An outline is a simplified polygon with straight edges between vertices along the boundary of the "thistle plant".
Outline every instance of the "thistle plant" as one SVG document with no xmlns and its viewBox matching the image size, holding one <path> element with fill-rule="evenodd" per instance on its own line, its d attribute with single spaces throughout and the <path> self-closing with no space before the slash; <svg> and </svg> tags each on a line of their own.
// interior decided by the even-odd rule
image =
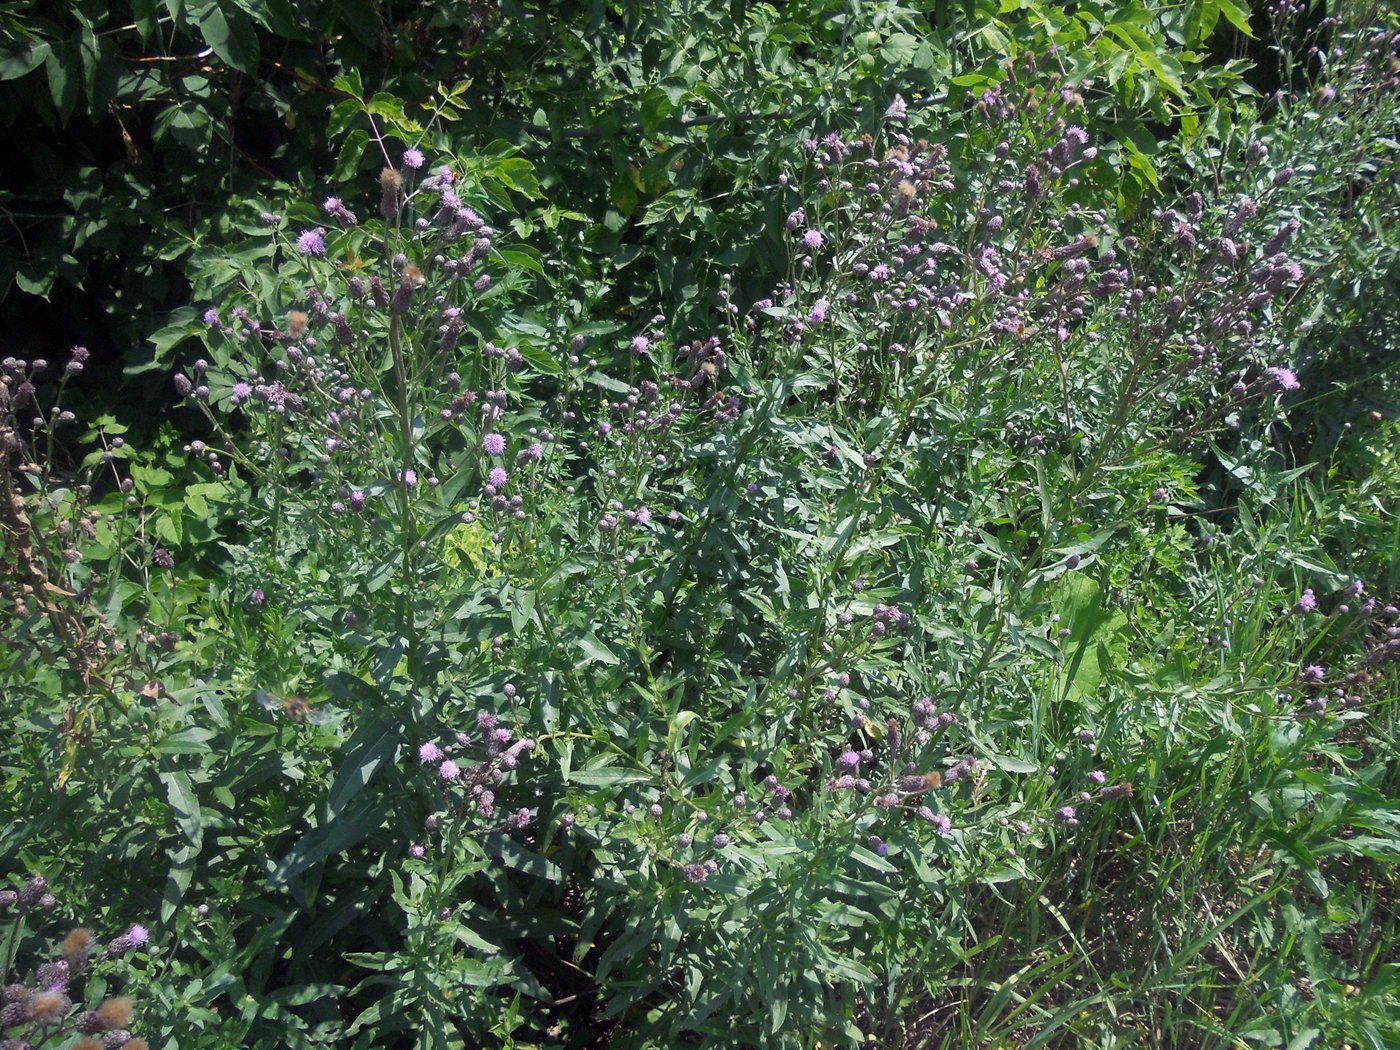
<svg viewBox="0 0 1400 1050">
<path fill-rule="evenodd" d="M 169 475 L 152 464 L 149 452 L 128 446 L 125 426 L 106 415 L 84 422 L 66 405 L 90 358 L 87 349 L 74 346 L 60 371 L 42 357 L 27 362 L 9 356 L 0 362 L 0 606 L 13 625 L 10 670 L 16 673 L 14 688 L 34 695 L 52 691 L 64 701 L 43 716 L 58 729 L 59 758 L 53 769 L 53 783 L 63 789 L 109 713 L 129 709 L 132 695 L 147 703 L 162 695 L 158 675 L 171 661 L 181 607 L 189 601 L 172 569 L 171 547 L 178 548 L 183 536 L 160 511 L 169 498 Z"/>
<path fill-rule="evenodd" d="M 1088 201 L 1108 162 L 1075 119 L 1087 85 L 1056 78 L 1032 55 L 968 107 L 968 135 L 931 143 L 912 131 L 898 99 L 868 133 L 812 139 L 773 191 L 788 197 L 789 277 L 747 306 L 729 276 L 716 333 L 673 335 L 663 314 L 623 327 L 545 305 L 522 309 L 536 266 L 490 220 L 489 172 L 376 140 L 386 162 L 370 200 L 325 199 L 316 218 L 265 216 L 287 300 L 222 302 L 207 309 L 209 356 L 175 378 L 178 391 L 206 413 L 218 459 L 253 489 L 228 606 L 267 651 L 257 673 L 296 681 L 237 680 L 245 690 L 291 686 L 345 703 L 352 731 L 332 792 L 373 790 L 369 814 L 410 813 L 406 826 L 367 827 L 404 859 L 392 891 L 406 922 L 402 950 L 358 955 L 380 997 L 368 1017 L 487 1030 L 490 998 L 458 1001 L 448 1021 L 437 992 L 464 971 L 481 987 L 516 984 L 549 1004 L 533 920 L 480 906 L 476 883 L 506 901 L 523 891 L 555 915 L 556 952 L 620 1009 L 648 1009 L 658 1032 L 706 1031 L 735 1006 L 764 1040 L 786 1038 L 786 1005 L 824 1000 L 839 1019 L 879 981 L 867 963 L 886 930 L 879 903 L 919 895 L 933 909 L 952 905 L 958 885 L 997 869 L 1024 879 L 1073 840 L 1088 813 L 1132 813 L 1141 770 L 1072 684 L 1086 638 L 1060 619 L 1101 588 L 1099 560 L 1132 538 L 1132 513 L 1187 497 L 1172 458 L 1272 423 L 1301 384 L 1269 336 L 1274 309 L 1305 277 L 1286 249 L 1298 225 L 1271 212 L 1269 194 L 1188 198 L 1129 231 Z M 801 918 L 839 905 L 868 917 L 809 936 Z M 293 644 L 271 632 L 281 615 L 299 615 L 310 637 Z M 1002 693 L 1030 692 L 1029 716 L 1009 719 Z M 947 965 L 949 945 L 919 952 L 919 966 Z M 1069 672 L 1070 699 L 1054 708 L 1043 699 Z M 757 973 L 768 1001 L 752 1002 L 739 975 Z M 577 995 L 553 995 L 560 1025 Z"/>
<path fill-rule="evenodd" d="M 816 132 L 774 165 L 762 192 L 785 250 L 776 267 L 707 262 L 721 290 L 698 328 L 664 302 L 612 313 L 599 290 L 531 246 L 515 205 L 542 192 L 527 161 L 504 143 L 474 150 L 344 79 L 338 123 L 370 143 L 376 173 L 299 205 L 263 207 L 236 253 L 252 270 L 200 307 L 203 343 L 172 383 L 203 429 L 162 461 L 192 483 L 178 506 L 157 504 L 161 480 L 100 420 L 79 481 L 24 467 L 62 412 L 28 418 L 35 364 L 5 363 L 10 459 L 6 601 L 30 628 L 23 643 L 116 709 L 99 730 L 124 778 L 100 801 L 123 813 L 121 871 L 175 935 L 162 975 L 170 1037 L 444 1046 L 516 1037 L 568 1044 L 826 1045 L 893 1037 L 919 1001 L 946 1044 L 1042 1042 L 1060 1031 L 1153 1031 L 1170 990 L 1223 988 L 1216 950 L 1239 978 L 1201 1013 L 1243 1030 L 1270 1012 L 1247 978 L 1277 963 L 1271 913 L 1289 907 L 1315 932 L 1337 921 L 1335 857 L 1389 857 L 1396 831 L 1383 794 L 1386 698 L 1400 649 L 1382 496 L 1367 490 L 1329 518 L 1334 478 L 1293 465 L 1292 429 L 1321 395 L 1301 333 L 1326 277 L 1324 209 L 1297 143 L 1249 130 L 1142 208 L 1104 196 L 1132 157 L 1093 130 L 1094 86 L 1061 51 L 991 65 L 942 110 L 894 96 L 861 126 Z M 1368 121 L 1384 119 L 1392 36 L 1356 38 Z M 1309 956 L 1317 986 L 1379 973 L 1375 959 Z M 16 1039 L 89 1014 L 45 1005 Z M 1288 1002 L 1288 1023 L 1309 1024 L 1325 1007 Z M 154 876 L 131 874 L 150 855 L 170 858 Z M 196 559 L 218 570 L 194 598 Z M 184 525 L 204 513 L 213 524 L 198 543 Z"/>
</svg>

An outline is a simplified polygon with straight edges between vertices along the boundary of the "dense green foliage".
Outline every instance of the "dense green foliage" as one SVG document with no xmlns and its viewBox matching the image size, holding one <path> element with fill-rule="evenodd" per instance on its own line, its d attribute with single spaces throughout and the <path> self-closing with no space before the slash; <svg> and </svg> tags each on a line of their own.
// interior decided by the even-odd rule
<svg viewBox="0 0 1400 1050">
<path fill-rule="evenodd" d="M 1400 591 L 1395 312 L 1400 21 L 1382 8 L 1130 3 L 487 4 L 208 3 L 20 4 L 0 15 L 0 120 L 35 144 L 5 177 L 4 307 L 15 319 L 78 303 L 121 352 L 35 350 L 0 361 L 2 687 L 14 728 L 0 738 L 0 861 L 17 894 L 0 898 L 0 1038 L 50 1045 L 231 1046 L 818 1046 L 1389 1046 L 1400 1040 L 1396 695 Z M 127 934 L 48 941 L 31 929 L 42 914 Z"/>
<path fill-rule="evenodd" d="M 605 281 L 630 268 L 624 287 L 637 304 L 659 294 L 676 301 L 716 288 L 715 268 L 764 258 L 752 234 L 776 157 L 811 129 L 845 128 L 862 105 L 883 107 L 896 91 L 915 98 L 947 93 L 955 102 L 997 80 L 1004 56 L 1057 43 L 1070 78 L 1095 77 L 1108 89 L 1089 102 L 1127 156 L 1120 193 L 1134 201 L 1159 178 L 1154 161 L 1161 128 L 1179 126 L 1184 133 L 1230 120 L 1244 65 L 1206 61 L 1205 47 L 1248 28 L 1247 15 L 1234 0 L 1204 0 L 1187 5 L 1083 4 L 1071 15 L 1056 4 L 990 2 L 729 4 L 480 3 L 382 5 L 358 2 L 46 3 L 30 0 L 0 14 L 0 127 L 27 146 L 7 162 L 0 200 L 7 218 L 0 258 L 0 294 L 11 317 L 44 317 L 29 295 L 74 308 L 129 364 L 161 310 L 188 302 L 186 262 L 204 252 L 221 253 L 250 200 L 319 192 L 324 178 L 353 182 L 369 133 L 332 116 L 345 96 L 344 74 L 421 124 L 437 97 L 456 101 L 435 126 L 438 143 L 455 151 L 503 140 L 549 161 L 537 171 L 550 203 L 521 218 L 575 244 Z"/>
</svg>

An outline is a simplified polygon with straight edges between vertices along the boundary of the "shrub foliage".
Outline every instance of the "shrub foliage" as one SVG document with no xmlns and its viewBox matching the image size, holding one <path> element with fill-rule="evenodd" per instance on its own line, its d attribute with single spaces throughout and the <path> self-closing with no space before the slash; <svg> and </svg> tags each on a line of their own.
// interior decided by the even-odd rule
<svg viewBox="0 0 1400 1050">
<path fill-rule="evenodd" d="M 194 300 L 167 320 L 137 373 L 172 375 L 185 433 L 154 427 L 90 386 L 90 352 L 0 361 L 5 690 L 16 728 L 0 742 L 7 814 L 0 854 L 16 876 L 6 974 L 49 877 L 70 896 L 44 903 L 131 927 L 100 959 L 131 996 L 85 1012 L 45 963 L 4 990 L 3 1038 L 129 1045 L 220 1046 L 855 1045 L 872 1037 L 924 1045 L 1387 1045 L 1396 1031 L 1394 701 L 1400 574 L 1387 335 L 1374 332 L 1392 265 L 1398 27 L 1376 10 L 1347 11 L 1290 51 L 1297 10 L 1212 0 L 1179 7 L 988 5 L 582 6 L 459 4 L 387 15 L 353 5 L 21 9 L 4 24 L 16 42 L 0 73 L 51 123 L 153 116 L 199 162 L 180 175 L 209 190 L 214 136 L 238 152 L 234 116 L 194 124 L 224 89 L 285 98 L 326 178 L 296 172 L 198 208 L 173 252 Z M 111 72 L 128 38 L 148 49 L 204 41 L 211 94 L 186 106 L 191 74 L 161 66 L 138 86 Z M 1250 40 L 1265 30 L 1280 52 L 1278 93 L 1251 102 L 1245 62 L 1206 63 L 1198 50 L 1225 33 Z M 63 271 L 12 262 L 28 293 L 48 293 Z"/>
</svg>

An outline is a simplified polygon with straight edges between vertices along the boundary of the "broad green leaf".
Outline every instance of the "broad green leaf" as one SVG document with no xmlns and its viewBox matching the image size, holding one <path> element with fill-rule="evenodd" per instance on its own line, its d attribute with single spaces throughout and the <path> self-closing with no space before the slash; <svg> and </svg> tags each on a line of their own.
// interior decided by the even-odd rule
<svg viewBox="0 0 1400 1050">
<path fill-rule="evenodd" d="M 377 719 L 373 719 L 362 724 L 338 754 L 339 768 L 324 805 L 322 822 L 333 821 L 344 809 L 373 779 L 382 765 L 393 757 L 399 745 L 399 735 Z"/>
<path fill-rule="evenodd" d="M 197 851 L 202 842 L 203 828 L 202 812 L 188 773 L 178 772 L 162 772 L 159 777 L 165 785 L 167 797 L 176 821 L 187 841 Z"/>
<path fill-rule="evenodd" d="M 0 48 L 0 82 L 17 79 L 28 74 L 47 61 L 52 50 L 49 41 L 35 39 L 22 45 L 7 45 Z"/>
<path fill-rule="evenodd" d="M 578 647 L 582 649 L 586 659 L 580 662 L 580 667 L 592 662 L 598 662 L 610 665 L 616 665 L 621 662 L 616 655 L 590 631 L 578 639 Z"/>
</svg>

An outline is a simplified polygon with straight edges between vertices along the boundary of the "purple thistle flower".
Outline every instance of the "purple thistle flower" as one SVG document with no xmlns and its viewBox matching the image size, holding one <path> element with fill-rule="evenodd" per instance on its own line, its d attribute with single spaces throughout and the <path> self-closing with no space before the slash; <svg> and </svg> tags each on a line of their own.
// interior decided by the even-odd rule
<svg viewBox="0 0 1400 1050">
<path fill-rule="evenodd" d="M 859 766 L 861 760 L 859 753 L 853 750 L 847 750 L 838 758 L 837 765 L 846 769 L 853 770 Z"/>
<path fill-rule="evenodd" d="M 460 767 L 453 761 L 449 759 L 443 762 L 439 768 L 439 777 L 444 781 L 452 781 L 458 778 L 461 772 Z"/>
<path fill-rule="evenodd" d="M 326 253 L 326 247 L 323 229 L 316 228 L 303 231 L 296 239 L 296 247 L 301 254 L 319 257 L 324 257 Z"/>
<path fill-rule="evenodd" d="M 234 404 L 241 405 L 249 399 L 252 393 L 252 387 L 246 382 L 240 381 L 234 385 L 232 395 L 232 400 Z"/>
<path fill-rule="evenodd" d="M 1090 772 L 1088 776 L 1090 780 L 1097 784 L 1102 785 L 1106 780 L 1106 774 L 1100 770 L 1095 770 Z"/>
<path fill-rule="evenodd" d="M 412 170 L 416 170 L 422 167 L 425 162 L 424 154 L 416 148 L 410 148 L 404 151 L 402 159 L 402 163 L 405 168 Z"/>
<path fill-rule="evenodd" d="M 1300 388 L 1300 383 L 1295 373 L 1290 369 L 1279 366 L 1266 368 L 1264 376 L 1274 390 L 1282 392 L 1291 392 Z"/>
<path fill-rule="evenodd" d="M 1057 818 L 1065 821 L 1069 821 L 1075 819 L 1076 813 L 1073 807 L 1069 806 L 1064 806 L 1057 810 L 1055 814 Z"/>
<path fill-rule="evenodd" d="M 802 235 L 802 245 L 809 250 L 814 251 L 818 250 L 823 244 L 823 236 L 819 231 L 809 228 Z"/>
<path fill-rule="evenodd" d="M 149 930 L 141 924 L 132 924 L 124 934 L 114 940 L 111 947 L 115 948 L 120 941 L 122 945 L 119 952 L 114 950 L 114 954 L 121 954 L 144 946 L 149 943 Z"/>
<path fill-rule="evenodd" d="M 420 761 L 426 764 L 436 763 L 443 757 L 441 749 L 433 742 L 427 742 L 419 746 L 418 753 Z"/>
<path fill-rule="evenodd" d="M 483 449 L 488 455 L 495 456 L 501 455 L 505 450 L 505 440 L 501 434 L 494 432 L 488 434 L 483 438 L 482 445 Z"/>
<path fill-rule="evenodd" d="M 1310 588 L 1304 590 L 1294 608 L 1295 613 L 1304 614 L 1312 612 L 1317 608 L 1318 603 L 1312 589 Z"/>
<path fill-rule="evenodd" d="M 508 481 L 508 474 L 502 467 L 494 467 L 489 471 L 487 480 L 488 484 L 498 489 L 504 487 Z"/>
<path fill-rule="evenodd" d="M 819 324 L 825 321 L 830 307 L 830 300 L 826 297 L 822 297 L 817 299 L 809 313 L 808 320 L 814 324 Z"/>
<path fill-rule="evenodd" d="M 630 349 L 632 354 L 639 356 L 647 352 L 651 344 L 649 339 L 644 335 L 637 335 L 630 341 Z"/>
<path fill-rule="evenodd" d="M 1304 681 L 1320 681 L 1326 676 L 1326 670 L 1324 666 L 1316 664 L 1306 666 L 1300 675 Z"/>
<path fill-rule="evenodd" d="M 211 327 L 218 327 L 220 324 L 220 317 L 218 311 L 213 308 L 209 308 L 203 315 L 203 320 L 205 324 Z"/>
<path fill-rule="evenodd" d="M 341 199 L 331 195 L 325 199 L 322 206 L 324 211 L 332 217 L 352 225 L 357 222 L 355 215 L 346 207 Z"/>
<path fill-rule="evenodd" d="M 426 850 L 422 844 L 415 843 L 410 845 L 408 852 L 411 857 L 417 859 L 424 857 Z"/>
<path fill-rule="evenodd" d="M 410 468 L 403 471 L 401 475 L 403 481 L 406 487 L 411 488 L 417 487 L 418 477 L 415 470 Z"/>
</svg>

